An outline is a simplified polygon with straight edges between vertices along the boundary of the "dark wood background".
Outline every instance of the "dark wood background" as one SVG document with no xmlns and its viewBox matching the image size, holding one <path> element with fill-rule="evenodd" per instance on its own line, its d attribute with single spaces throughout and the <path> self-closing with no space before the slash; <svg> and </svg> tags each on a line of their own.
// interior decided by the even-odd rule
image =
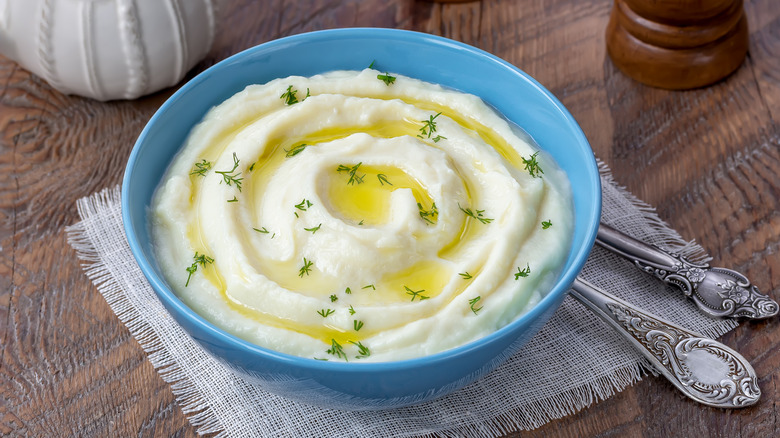
<svg viewBox="0 0 780 438">
<path fill-rule="evenodd" d="M 657 208 L 659 215 L 688 239 L 697 239 L 714 258 L 714 264 L 743 270 L 761 290 L 780 300 L 780 6 L 775 0 L 745 0 L 750 29 L 750 51 L 742 67 L 727 80 L 702 90 L 674 92 L 646 87 L 619 73 L 605 53 L 604 33 L 612 0 L 488 0 L 451 4 L 409 0 L 328 1 L 324 0 L 222 1 L 219 32 L 211 53 L 189 73 L 189 77 L 237 51 L 278 37 L 325 28 L 363 26 L 404 28 L 446 36 L 481 48 L 503 58 L 534 76 L 567 106 L 583 128 L 597 156 L 610 165 L 617 181 Z M 158 376 L 141 349 L 83 273 L 73 250 L 68 246 L 63 228 L 77 221 L 76 200 L 119 183 L 133 143 L 151 114 L 175 90 L 169 89 L 138 100 L 104 103 L 63 95 L 10 60 L 0 57 L 0 436 L 196 436 L 165 383 Z M 744 324 L 721 339 L 750 359 L 759 376 L 763 397 L 757 406 L 728 412 L 689 402 L 662 379 L 651 377 L 605 401 L 534 431 L 509 436 L 638 436 L 767 437 L 780 435 L 780 320 Z"/>
</svg>

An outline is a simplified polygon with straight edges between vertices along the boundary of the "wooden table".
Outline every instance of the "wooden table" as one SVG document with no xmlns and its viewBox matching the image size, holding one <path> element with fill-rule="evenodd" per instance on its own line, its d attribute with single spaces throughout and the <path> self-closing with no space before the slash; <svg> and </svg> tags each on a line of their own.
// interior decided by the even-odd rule
<svg viewBox="0 0 780 438">
<path fill-rule="evenodd" d="M 533 75 L 569 108 L 586 133 L 597 156 L 611 166 L 615 179 L 657 209 L 661 217 L 688 239 L 697 239 L 715 259 L 712 263 L 744 271 L 761 290 L 780 300 L 780 9 L 774 0 L 747 0 L 745 6 L 751 31 L 749 55 L 742 67 L 724 82 L 696 91 L 672 92 L 646 87 L 621 74 L 605 54 L 604 33 L 612 0 L 493 0 L 448 4 L 409 0 L 267 1 L 238 0 L 222 2 L 219 34 L 208 57 L 194 68 L 190 76 L 241 50 L 280 37 L 324 28 L 362 26 L 405 28 L 446 36 L 490 51 Z M 68 242 L 63 228 L 77 221 L 76 200 L 119 183 L 133 143 L 152 113 L 175 90 L 171 89 L 138 100 L 104 103 L 63 95 L 10 60 L 0 57 L 0 364 L 0 436 L 196 436 L 195 430 L 183 415 L 168 386 L 158 376 L 141 349 L 84 274 Z M 758 406 L 729 412 L 700 406 L 684 398 L 667 381 L 651 377 L 609 399 L 522 436 L 748 436 L 780 436 L 780 318 L 742 325 L 721 339 L 750 359 L 759 376 L 763 397 Z"/>
</svg>

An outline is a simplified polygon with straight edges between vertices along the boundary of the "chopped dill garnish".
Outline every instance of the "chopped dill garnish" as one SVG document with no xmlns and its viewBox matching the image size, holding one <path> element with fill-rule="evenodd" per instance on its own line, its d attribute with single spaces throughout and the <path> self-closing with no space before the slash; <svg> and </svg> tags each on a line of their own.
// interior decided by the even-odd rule
<svg viewBox="0 0 780 438">
<path fill-rule="evenodd" d="M 551 227 L 552 226 L 552 222 L 550 220 L 546 220 L 541 223 L 543 229 L 547 229 Z"/>
<path fill-rule="evenodd" d="M 287 105 L 292 105 L 299 102 L 296 96 L 297 90 L 294 89 L 292 85 L 290 85 L 287 89 L 280 97 L 280 99 L 283 99 Z"/>
<path fill-rule="evenodd" d="M 301 145 L 294 146 L 290 149 L 289 150 L 285 149 L 286 154 L 284 155 L 287 157 L 292 157 L 298 154 L 304 150 L 308 145 L 306 144 L 299 144 Z"/>
<path fill-rule="evenodd" d="M 335 311 L 332 309 L 322 309 L 316 312 L 324 318 L 334 313 Z"/>
<path fill-rule="evenodd" d="M 415 298 L 419 298 L 420 301 L 424 300 L 429 298 L 430 297 L 421 294 L 421 293 L 426 291 L 424 289 L 418 290 L 420 291 L 415 291 L 404 285 L 404 287 L 407 291 L 406 295 L 411 295 L 411 301 L 414 301 Z"/>
<path fill-rule="evenodd" d="M 460 275 L 462 278 L 467 280 L 472 278 L 472 275 L 467 272 L 465 272 L 457 274 Z"/>
<path fill-rule="evenodd" d="M 388 185 L 392 185 L 394 184 L 390 183 L 385 174 L 381 174 L 381 173 L 377 175 L 377 177 L 381 185 L 388 184 Z"/>
<path fill-rule="evenodd" d="M 531 271 L 529 265 L 527 264 L 525 268 L 521 269 L 520 267 L 517 267 L 518 272 L 514 274 L 515 278 L 515 280 L 517 280 L 522 277 L 528 277 Z"/>
<path fill-rule="evenodd" d="M 237 157 L 236 153 L 234 151 L 233 156 L 234 165 L 232 169 L 228 171 L 215 171 L 215 173 L 222 175 L 223 179 L 220 183 L 224 181 L 228 185 L 234 184 L 238 189 L 241 193 L 241 186 L 243 178 L 239 178 L 242 172 L 235 172 L 239 165 L 240 160 Z"/>
<path fill-rule="evenodd" d="M 199 254 L 196 250 L 194 257 L 194 261 L 191 266 L 187 267 L 186 270 L 188 273 L 188 277 L 184 287 L 187 287 L 190 280 L 193 274 L 197 271 L 198 265 L 205 267 L 207 263 L 208 264 L 214 263 L 214 259 L 204 254 Z"/>
<path fill-rule="evenodd" d="M 304 257 L 303 260 L 304 264 L 303 265 L 299 270 L 299 276 L 302 277 L 305 275 L 309 275 L 311 270 L 312 265 L 313 267 L 313 262 L 310 261 Z"/>
<path fill-rule="evenodd" d="M 383 74 L 377 75 L 377 79 L 381 80 L 382 81 L 388 86 L 389 86 L 395 82 L 396 78 L 396 77 L 389 75 L 386 71 L 384 75 L 381 75 Z"/>
<path fill-rule="evenodd" d="M 356 173 L 358 169 L 362 164 L 360 161 L 358 164 L 350 167 L 342 164 L 337 167 L 337 172 L 348 172 L 349 176 L 348 185 L 353 185 L 354 183 L 361 184 L 365 175 L 357 175 Z"/>
<path fill-rule="evenodd" d="M 320 228 L 322 224 L 321 223 L 315 227 L 309 228 L 304 228 L 305 232 L 306 231 L 312 232 L 312 234 L 316 233 Z"/>
<path fill-rule="evenodd" d="M 359 359 L 364 358 L 370 356 L 370 352 L 368 348 L 366 347 L 360 342 L 348 341 L 359 348 L 359 355 L 356 356 L 356 359 Z"/>
<path fill-rule="evenodd" d="M 195 168 L 191 171 L 190 175 L 196 175 L 200 176 L 205 177 L 207 172 L 211 169 L 212 163 L 202 158 L 202 161 L 198 163 L 195 163 Z"/>
<path fill-rule="evenodd" d="M 350 315 L 354 315 L 356 312 L 352 305 L 350 305 L 348 310 L 350 314 Z"/>
<path fill-rule="evenodd" d="M 544 173 L 537 160 L 537 156 L 539 152 L 538 151 L 533 154 L 527 159 L 525 157 L 521 157 L 524 165 L 524 170 L 527 170 L 532 177 L 537 177 L 541 178 L 541 174 Z"/>
<path fill-rule="evenodd" d="M 361 321 L 357 320 L 353 320 L 353 327 L 355 331 L 359 331 L 363 326 L 365 324 Z"/>
<path fill-rule="evenodd" d="M 252 229 L 260 233 L 267 234 L 270 232 L 264 227 L 263 227 L 260 229 L 252 227 L 254 228 Z"/>
<path fill-rule="evenodd" d="M 307 211 L 307 209 L 314 205 L 313 204 L 313 203 L 304 198 L 300 203 L 295 205 L 295 208 L 302 211 Z M 297 218 L 297 214 L 296 212 L 296 216 Z"/>
<path fill-rule="evenodd" d="M 326 350 L 327 353 L 338 357 L 347 360 L 347 357 L 343 350 L 343 347 L 334 339 L 332 339 L 332 344 L 330 349 Z"/>
<path fill-rule="evenodd" d="M 234 198 L 230 200 L 227 200 L 228 203 L 231 203 L 238 202 L 238 200 L 236 196 L 234 194 Z"/>
<path fill-rule="evenodd" d="M 374 284 L 368 284 L 370 285 L 363 286 L 362 289 L 370 289 L 368 288 L 375 290 L 376 290 L 376 288 Z"/>
<path fill-rule="evenodd" d="M 481 296 L 478 296 L 474 298 L 469 300 L 469 302 L 470 308 L 475 315 L 476 315 L 478 311 L 482 309 L 482 306 L 478 307 L 479 308 L 475 307 L 477 303 L 481 300 Z"/>
<path fill-rule="evenodd" d="M 423 126 L 419 129 L 420 133 L 416 137 L 422 138 L 426 138 L 430 139 L 433 133 L 436 132 L 437 127 L 435 120 L 442 113 L 440 112 L 435 115 L 429 116 L 428 120 L 422 120 Z"/>
<path fill-rule="evenodd" d="M 331 294 L 329 298 L 330 298 L 331 302 L 334 302 L 338 300 L 338 298 L 335 294 Z"/>
<path fill-rule="evenodd" d="M 428 224 L 433 224 L 438 215 L 438 210 L 434 202 L 433 202 L 430 210 L 425 210 L 422 205 L 419 201 L 417 204 L 419 212 L 420 217 Z"/>
<path fill-rule="evenodd" d="M 478 220 L 482 223 L 485 224 L 492 222 L 495 219 L 483 217 L 484 210 L 476 210 L 476 212 L 469 208 L 465 208 L 465 209 L 458 204 L 460 210 L 464 212 L 468 216 Z"/>
</svg>

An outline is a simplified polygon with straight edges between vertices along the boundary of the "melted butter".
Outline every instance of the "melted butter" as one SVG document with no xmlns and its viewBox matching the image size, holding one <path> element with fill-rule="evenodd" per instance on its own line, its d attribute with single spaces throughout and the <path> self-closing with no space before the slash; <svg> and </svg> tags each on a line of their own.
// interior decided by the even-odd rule
<svg viewBox="0 0 780 438">
<path fill-rule="evenodd" d="M 278 261 L 263 258 L 257 261 L 259 266 L 259 271 L 270 280 L 285 289 L 307 296 L 322 298 L 327 298 L 340 286 L 341 282 L 337 279 L 317 269 L 316 260 L 309 260 L 312 264 L 307 272 L 301 275 L 304 264 L 302 259 L 291 261 Z"/>
<path fill-rule="evenodd" d="M 257 321 L 266 326 L 293 331 L 321 341 L 330 346 L 333 339 L 346 348 L 349 344 L 349 341 L 358 342 L 366 338 L 370 332 L 366 331 L 357 332 L 350 330 L 346 331 L 327 323 L 328 317 L 323 317 L 323 323 L 318 325 L 306 325 L 294 320 L 285 319 L 272 314 L 266 313 L 235 300 L 224 290 L 220 290 L 224 299 L 233 310 L 246 317 Z M 347 311 L 342 308 L 335 311 Z"/>
<path fill-rule="evenodd" d="M 417 301 L 421 299 L 413 297 L 407 287 L 413 291 L 420 291 L 418 294 L 429 298 L 433 298 L 439 295 L 455 273 L 446 264 L 439 260 L 423 260 L 404 270 L 385 275 L 377 285 L 374 304 L 388 304 Z"/>
<path fill-rule="evenodd" d="M 332 207 L 343 217 L 357 224 L 368 225 L 379 225 L 388 223 L 392 191 L 399 189 L 410 189 L 416 201 L 424 209 L 429 209 L 434 202 L 425 188 L 421 185 L 419 181 L 398 168 L 386 166 L 361 166 L 357 169 L 356 174 L 362 181 L 349 184 L 350 177 L 347 172 L 334 172 L 328 174 L 328 199 Z M 355 166 L 351 163 L 347 166 Z"/>
<path fill-rule="evenodd" d="M 368 184 L 359 184 L 354 187 L 344 187 L 344 182 L 337 178 L 332 178 L 329 182 L 328 198 L 332 207 L 345 219 L 361 225 L 378 225 L 386 223 L 389 216 L 391 190 L 378 185 Z"/>
<path fill-rule="evenodd" d="M 268 143 L 274 146 L 265 149 L 264 153 L 259 157 L 261 161 L 268 158 L 273 155 L 280 154 L 283 156 L 295 146 L 303 144 L 311 146 L 345 138 L 356 133 L 365 133 L 378 138 L 393 138 L 406 135 L 415 136 L 419 130 L 419 124 L 413 121 L 407 120 L 383 120 L 374 124 L 366 126 L 339 126 L 329 127 L 301 136 L 286 136 L 270 140 Z"/>
<path fill-rule="evenodd" d="M 269 145 L 255 163 L 250 182 L 251 192 L 260 196 L 270 179 L 285 159 L 294 159 L 294 157 L 287 157 L 287 153 L 297 146 L 316 147 L 320 144 L 345 138 L 357 132 L 361 132 L 380 138 L 392 138 L 405 135 L 414 135 L 419 126 L 410 121 L 386 120 L 369 126 L 343 126 L 327 128 L 301 136 L 277 138 L 269 141 Z M 386 174 L 391 182 L 395 179 L 420 193 L 419 199 L 426 199 L 421 193 L 426 193 L 416 181 L 398 169 L 387 168 L 380 171 L 376 170 L 371 176 L 366 176 L 366 179 L 373 179 L 374 184 L 352 184 L 356 190 L 346 191 L 336 190 L 341 185 L 345 185 L 348 178 L 347 172 L 333 172 L 328 174 L 331 180 L 329 185 L 331 189 L 330 194 L 335 207 L 340 211 L 345 218 L 351 219 L 358 223 L 363 220 L 370 224 L 382 224 L 389 213 L 389 191 L 381 185 L 376 176 L 380 173 Z M 366 171 L 366 167 L 361 166 L 359 175 Z M 347 175 L 344 182 L 338 181 Z M 300 154 L 307 153 L 304 149 Z"/>
<path fill-rule="evenodd" d="M 245 316 L 268 326 L 294 331 L 322 341 L 329 345 L 334 339 L 344 346 L 350 341 L 358 342 L 365 338 L 366 331 L 361 334 L 346 332 L 334 326 L 326 324 L 310 326 L 272 315 L 246 305 L 235 299 L 228 293 L 227 284 L 219 269 L 219 263 L 216 259 L 213 263 L 204 266 L 198 265 L 198 270 L 192 275 L 203 275 L 219 292 L 231 309 Z M 310 274 L 303 277 L 298 276 L 299 267 L 295 267 L 292 263 L 274 263 L 266 262 L 266 268 L 263 272 L 281 274 L 276 280 L 282 286 L 295 291 L 317 290 L 324 291 L 324 287 L 332 286 L 333 278 L 329 279 L 323 274 L 315 269 L 311 269 Z M 202 237 L 202 232 L 197 222 L 188 227 L 187 235 L 192 246 L 198 253 L 209 255 Z M 237 274 L 246 280 L 246 275 Z M 323 292 L 313 293 L 320 296 Z"/>
<path fill-rule="evenodd" d="M 259 322 L 267 326 L 293 331 L 320 340 L 329 346 L 334 339 L 346 348 L 349 341 L 358 342 L 366 337 L 368 331 L 359 332 L 347 331 L 328 323 L 328 317 L 322 317 L 322 324 L 309 325 L 293 320 L 287 319 L 271 314 L 263 312 L 256 308 L 247 305 L 233 298 L 223 285 L 219 290 L 224 299 L 232 309 L 244 316 Z M 301 287 L 314 283 L 319 277 L 313 270 L 310 278 L 300 282 Z M 347 311 L 334 305 L 325 305 L 324 311 L 328 308 L 341 312 Z M 301 293 L 301 289 L 297 290 L 291 289 L 297 293 Z"/>
<path fill-rule="evenodd" d="M 198 254 L 204 254 L 210 257 L 213 255 L 208 250 L 204 240 L 202 231 L 196 217 L 195 224 L 191 223 L 187 229 L 187 234 L 190 244 Z M 197 275 L 201 274 L 215 287 L 220 290 L 226 290 L 226 284 L 224 279 L 217 269 L 215 259 L 214 263 L 210 263 L 205 265 L 198 265 L 198 270 L 192 275 Z"/>
<path fill-rule="evenodd" d="M 207 175 L 214 172 L 213 165 L 226 148 L 235 138 L 239 133 L 263 115 L 249 115 L 238 121 L 231 126 L 224 129 L 214 136 L 213 141 L 204 150 L 198 160 L 204 159 L 212 164 L 212 167 L 208 171 Z M 200 185 L 206 178 L 197 174 L 190 173 L 190 180 L 193 185 L 193 196 L 190 201 L 194 201 L 194 197 L 197 192 Z M 196 168 L 193 162 L 193 170 Z"/>
<path fill-rule="evenodd" d="M 198 265 L 198 269 L 194 275 L 203 275 L 219 292 L 231 309 L 246 317 L 250 318 L 267 326 L 293 331 L 319 340 L 328 345 L 335 340 L 345 347 L 349 344 L 349 340 L 357 343 L 373 333 L 365 329 L 362 333 L 342 330 L 323 321 L 323 325 L 308 325 L 269 314 L 244 304 L 234 298 L 228 293 L 226 281 L 219 270 L 219 264 L 216 260 L 212 263 L 204 266 Z M 313 268 L 309 274 L 302 277 L 297 276 L 299 267 L 293 267 L 293 264 L 276 262 L 274 266 L 268 266 L 266 272 L 273 272 L 281 275 L 275 280 L 285 280 L 278 284 L 296 292 L 316 290 L 324 291 L 326 287 L 331 286 L 330 290 L 333 290 L 332 284 L 333 280 Z M 196 251 L 202 254 L 208 254 L 202 241 L 200 228 L 191 225 L 188 229 L 188 236 Z M 240 274 L 245 280 L 247 276 Z M 322 293 L 313 293 L 318 296 Z"/>
<path fill-rule="evenodd" d="M 201 271 L 206 279 L 215 287 L 221 291 L 225 292 L 226 288 L 226 284 L 223 277 L 215 264 L 216 260 L 215 263 L 208 264 L 204 267 L 205 266 L 199 266 L 199 271 Z"/>
<path fill-rule="evenodd" d="M 474 241 L 487 231 L 487 225 L 481 223 L 475 219 L 467 217 L 463 224 L 461 231 L 458 237 L 440 249 L 437 256 L 447 260 L 455 260 L 460 253 L 468 250 L 469 243 Z"/>
<path fill-rule="evenodd" d="M 481 139 L 487 144 L 495 149 L 499 154 L 516 168 L 521 170 L 523 167 L 522 156 L 501 136 L 494 131 L 472 117 L 468 117 L 461 114 L 449 107 L 432 102 L 423 101 L 417 100 L 407 96 L 402 96 L 400 100 L 415 107 L 431 111 L 435 113 L 441 113 L 454 121 L 464 128 L 469 135 L 475 135 Z M 380 99 L 391 99 L 384 96 L 371 96 L 369 97 Z M 422 121 L 416 122 L 416 126 L 418 130 L 422 125 Z M 436 131 L 436 134 L 446 135 L 440 131 Z"/>
</svg>

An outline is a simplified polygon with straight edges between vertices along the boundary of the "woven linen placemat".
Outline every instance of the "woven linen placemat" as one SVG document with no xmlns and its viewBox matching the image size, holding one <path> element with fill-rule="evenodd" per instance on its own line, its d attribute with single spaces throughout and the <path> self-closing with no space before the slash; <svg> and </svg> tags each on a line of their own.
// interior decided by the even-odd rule
<svg viewBox="0 0 780 438">
<path fill-rule="evenodd" d="M 492 437 L 517 430 L 537 428 L 550 420 L 566 416 L 603 399 L 653 373 L 644 359 L 610 328 L 571 297 L 567 297 L 554 316 L 522 350 L 486 377 L 445 397 L 412 407 L 370 412 L 350 412 L 313 407 L 276 396 L 236 376 L 211 357 L 176 324 L 160 302 L 132 257 L 122 226 L 120 192 L 117 186 L 77 201 L 81 221 L 67 228 L 69 242 L 82 260 L 84 270 L 114 312 L 148 354 L 148 358 L 164 380 L 169 383 L 179 405 L 199 434 L 214 433 L 221 437 L 271 436 L 376 437 L 451 436 Z M 704 316 L 678 291 L 641 272 L 632 263 L 595 246 L 581 275 L 593 284 L 648 311 L 710 337 L 717 337 L 738 325 L 730 320 L 717 320 Z M 654 210 L 614 183 L 606 166 L 601 165 L 603 192 L 602 221 L 644 241 L 674 250 L 696 261 L 709 261 L 701 246 L 684 240 L 658 218 Z"/>
</svg>

